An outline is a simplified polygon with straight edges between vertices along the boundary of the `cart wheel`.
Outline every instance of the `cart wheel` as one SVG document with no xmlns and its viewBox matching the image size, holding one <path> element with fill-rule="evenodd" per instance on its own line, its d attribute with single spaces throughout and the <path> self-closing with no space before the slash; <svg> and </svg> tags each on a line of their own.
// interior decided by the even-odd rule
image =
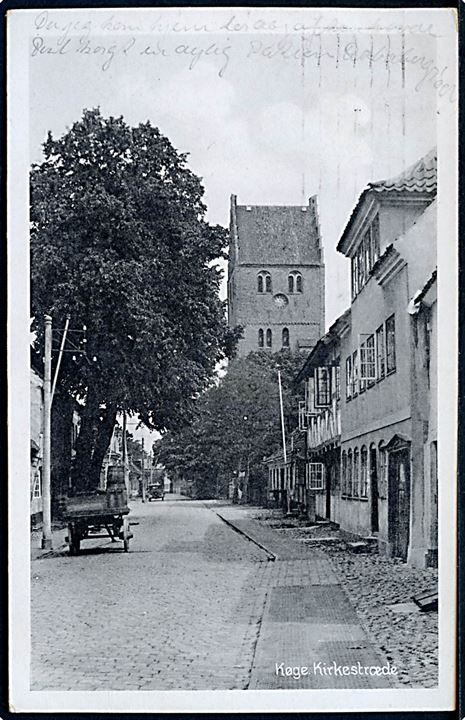
<svg viewBox="0 0 465 720">
<path fill-rule="evenodd" d="M 77 529 L 72 522 L 68 527 L 69 554 L 74 556 L 79 554 L 80 549 L 80 537 L 79 533 Z"/>
<path fill-rule="evenodd" d="M 124 552 L 128 552 L 129 550 L 130 533 L 129 522 L 127 518 L 124 518 L 123 523 L 123 544 Z"/>
</svg>

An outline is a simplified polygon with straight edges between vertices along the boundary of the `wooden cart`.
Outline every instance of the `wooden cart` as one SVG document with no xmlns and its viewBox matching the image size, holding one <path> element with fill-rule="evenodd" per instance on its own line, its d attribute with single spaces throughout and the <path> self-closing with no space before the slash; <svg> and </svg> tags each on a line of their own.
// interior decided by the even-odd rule
<svg viewBox="0 0 465 720">
<path fill-rule="evenodd" d="M 118 540 L 122 541 L 124 551 L 129 552 L 129 541 L 133 537 L 127 515 L 130 511 L 127 502 L 127 494 L 125 488 L 114 484 L 109 484 L 106 491 L 89 494 L 81 493 L 66 499 L 64 516 L 68 523 L 68 535 L 66 540 L 69 545 L 70 555 L 77 555 L 80 550 L 81 541 L 110 537 L 113 543 Z"/>
</svg>

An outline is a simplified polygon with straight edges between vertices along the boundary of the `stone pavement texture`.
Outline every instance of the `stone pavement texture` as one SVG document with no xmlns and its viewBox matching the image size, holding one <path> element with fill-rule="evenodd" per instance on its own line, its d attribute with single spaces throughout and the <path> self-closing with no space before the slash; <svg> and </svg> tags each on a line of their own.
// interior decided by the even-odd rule
<svg viewBox="0 0 465 720">
<path fill-rule="evenodd" d="M 265 597 L 266 575 L 270 564 L 261 550 L 238 535 L 201 504 L 193 502 L 170 502 L 168 495 L 163 503 L 135 504 L 130 517 L 141 524 L 133 528 L 134 536 L 129 554 L 123 553 L 120 544 L 99 540 L 84 542 L 82 555 L 71 557 L 63 550 L 32 561 L 32 649 L 31 690 L 84 690 L 227 689 L 247 687 L 257 635 Z"/>
<path fill-rule="evenodd" d="M 250 508 L 211 502 L 210 508 L 250 538 L 264 546 L 276 556 L 268 582 L 266 603 L 257 644 L 249 688 L 254 689 L 357 688 L 364 689 L 397 687 L 398 683 L 394 675 L 369 675 L 376 668 L 388 667 L 387 659 L 379 653 L 361 625 L 353 606 L 341 585 L 331 560 L 322 550 L 304 545 L 254 518 Z M 300 668 L 307 668 L 306 674 L 302 676 Z"/>
<path fill-rule="evenodd" d="M 390 679 L 382 676 L 329 674 L 328 667 L 343 665 L 358 668 L 386 665 L 386 659 L 377 654 L 342 586 L 331 561 L 321 549 L 309 548 L 252 519 L 250 509 L 211 502 L 176 500 L 168 495 L 164 502 L 132 505 L 131 521 L 137 521 L 130 553 L 122 553 L 121 545 L 100 539 L 82 543 L 82 555 L 71 557 L 61 548 L 32 560 L 32 645 L 31 690 L 171 690 L 301 688 L 379 688 L 392 686 Z M 303 676 L 285 675 L 285 669 L 305 667 L 312 671 Z M 243 535 L 243 531 L 267 548 L 268 553 Z M 216 514 L 220 514 L 238 529 L 237 533 Z M 271 552 L 277 559 L 269 561 Z"/>
</svg>

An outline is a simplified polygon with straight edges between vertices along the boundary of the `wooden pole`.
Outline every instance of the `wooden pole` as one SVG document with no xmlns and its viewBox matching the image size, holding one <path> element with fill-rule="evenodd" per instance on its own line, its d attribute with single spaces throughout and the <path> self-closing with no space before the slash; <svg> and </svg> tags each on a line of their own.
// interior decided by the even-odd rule
<svg viewBox="0 0 465 720">
<path fill-rule="evenodd" d="M 44 422 L 43 445 L 42 486 L 43 518 L 42 543 L 41 542 L 42 549 L 52 549 L 51 510 L 51 401 L 52 397 L 51 392 L 51 368 L 52 346 L 52 318 L 46 314 L 45 319 L 45 346 L 44 369 Z"/>
</svg>

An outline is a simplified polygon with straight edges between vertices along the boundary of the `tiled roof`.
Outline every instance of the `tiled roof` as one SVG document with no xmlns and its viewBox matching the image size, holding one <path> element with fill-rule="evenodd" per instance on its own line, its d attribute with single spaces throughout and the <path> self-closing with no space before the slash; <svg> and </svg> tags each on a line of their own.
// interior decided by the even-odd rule
<svg viewBox="0 0 465 720">
<path fill-rule="evenodd" d="M 418 193 L 433 199 L 437 191 L 437 150 L 434 148 L 425 156 L 399 175 L 389 180 L 382 180 L 368 184 L 361 194 L 350 216 L 336 248 L 340 252 L 345 252 L 346 245 L 352 228 L 367 196 L 374 192 L 380 195 L 386 194 L 388 195 L 399 194 L 398 197 L 407 194 Z"/>
<path fill-rule="evenodd" d="M 368 188 L 377 192 L 417 192 L 436 193 L 437 189 L 437 150 L 433 149 L 424 157 L 399 175 L 389 180 L 383 180 L 368 184 Z"/>
<path fill-rule="evenodd" d="M 321 249 L 319 233 L 319 226 L 316 207 L 316 198 L 311 198 L 308 205 L 302 206 L 255 206 L 237 205 L 235 209 L 239 263 L 253 263 L 294 265 L 319 263 L 321 259 Z"/>
</svg>

